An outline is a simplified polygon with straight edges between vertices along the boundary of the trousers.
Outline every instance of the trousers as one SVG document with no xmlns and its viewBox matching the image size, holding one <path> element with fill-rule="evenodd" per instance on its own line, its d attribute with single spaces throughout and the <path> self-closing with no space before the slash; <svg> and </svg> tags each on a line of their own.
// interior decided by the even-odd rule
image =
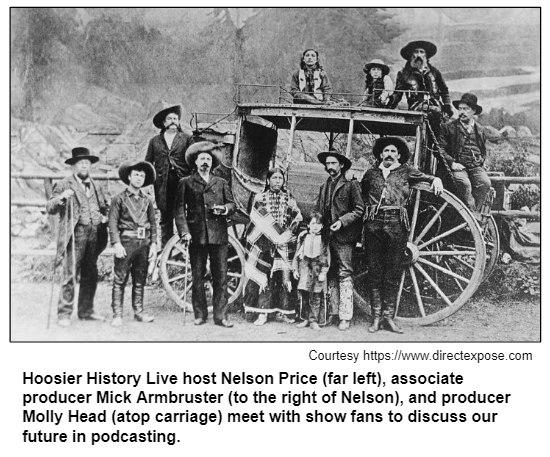
<svg viewBox="0 0 550 457">
<path fill-rule="evenodd" d="M 74 306 L 74 292 L 76 279 L 73 275 L 73 264 L 72 247 L 74 242 L 75 252 L 75 263 L 74 270 L 77 277 L 80 273 L 80 286 L 77 309 L 79 318 L 86 318 L 94 313 L 93 304 L 97 287 L 98 277 L 97 261 L 100 253 L 98 247 L 98 226 L 92 224 L 88 225 L 76 224 L 74 231 L 74 236 L 70 239 L 65 252 L 63 262 L 63 278 L 62 289 L 58 304 L 58 319 L 67 319 L 71 316 Z"/>
<path fill-rule="evenodd" d="M 213 294 L 212 301 L 214 322 L 218 323 L 227 318 L 228 303 L 227 282 L 227 270 L 228 244 L 219 244 L 221 245 L 208 244 L 204 245 L 191 242 L 189 249 L 189 253 L 193 280 L 192 287 L 192 301 L 195 318 L 206 320 L 208 315 L 206 294 L 204 286 L 204 279 L 206 272 L 207 261 L 210 257 L 210 267 L 212 275 Z"/>
<path fill-rule="evenodd" d="M 464 202 L 470 210 L 475 212 L 480 210 L 485 201 L 487 195 L 491 187 L 491 182 L 485 170 L 481 166 L 459 171 L 453 171 L 454 182 L 458 198 Z"/>
</svg>

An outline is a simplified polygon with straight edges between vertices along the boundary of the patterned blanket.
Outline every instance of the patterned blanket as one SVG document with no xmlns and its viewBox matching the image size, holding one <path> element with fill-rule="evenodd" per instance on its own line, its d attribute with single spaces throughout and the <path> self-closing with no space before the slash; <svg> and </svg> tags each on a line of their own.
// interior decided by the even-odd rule
<svg viewBox="0 0 550 457">
<path fill-rule="evenodd" d="M 280 270 L 284 272 L 290 272 L 292 268 L 292 262 L 296 249 L 296 237 L 294 233 L 302 219 L 300 211 L 294 198 L 289 195 L 284 204 L 279 210 L 279 216 L 277 220 L 270 210 L 266 196 L 267 192 L 256 195 L 250 215 L 250 221 L 245 234 L 246 240 L 245 247 L 247 254 L 245 265 L 245 286 L 250 279 L 260 286 L 260 290 L 265 290 L 272 272 Z"/>
</svg>

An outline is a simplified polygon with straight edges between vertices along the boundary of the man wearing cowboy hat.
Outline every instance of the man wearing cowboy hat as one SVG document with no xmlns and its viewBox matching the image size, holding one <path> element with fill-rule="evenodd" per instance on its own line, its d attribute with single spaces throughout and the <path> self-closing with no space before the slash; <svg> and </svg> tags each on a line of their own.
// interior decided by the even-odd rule
<svg viewBox="0 0 550 457">
<path fill-rule="evenodd" d="M 453 114 L 448 88 L 439 70 L 429 63 L 429 59 L 437 53 L 437 48 L 432 42 L 420 40 L 411 42 L 401 49 L 400 54 L 407 62 L 402 70 L 398 72 L 395 89 L 389 104 L 391 108 L 396 108 L 405 92 L 407 96 L 408 110 L 426 110 L 446 113 L 451 118 Z"/>
<path fill-rule="evenodd" d="M 410 154 L 407 144 L 400 137 L 383 137 L 376 140 L 372 151 L 378 163 L 378 167 L 368 169 L 361 181 L 362 196 L 366 205 L 364 221 L 364 244 L 367 254 L 373 322 L 368 331 L 372 333 L 378 331 L 382 323 L 392 332 L 402 333 L 401 329 L 393 320 L 395 312 L 395 294 L 391 283 L 399 278 L 403 255 L 406 245 L 409 226 L 406 206 L 410 190 L 409 185 L 418 182 L 430 182 L 436 196 L 442 191 L 443 187 L 440 179 L 420 172 L 407 164 Z"/>
<path fill-rule="evenodd" d="M 114 275 L 112 294 L 113 326 L 119 328 L 122 324 L 122 312 L 125 287 L 130 271 L 132 275 L 132 305 L 135 320 L 139 322 L 151 322 L 155 319 L 143 312 L 143 299 L 148 267 L 148 262 L 156 253 L 157 232 L 153 202 L 140 190 L 144 186 L 148 186 L 154 183 L 156 175 L 153 167 L 149 162 L 141 161 L 125 161 L 119 168 L 119 177 L 129 187 L 113 198 L 109 215 L 109 229 L 111 237 L 111 242 L 115 250 Z"/>
<path fill-rule="evenodd" d="M 194 144 L 187 149 L 185 156 L 187 163 L 194 171 L 192 175 L 181 180 L 179 186 L 176 201 L 176 225 L 180 237 L 189 242 L 189 253 L 193 278 L 192 299 L 196 326 L 206 323 L 208 311 L 204 283 L 207 260 L 209 256 L 213 283 L 213 318 L 216 325 L 229 328 L 233 326 L 227 315 L 228 300 L 227 293 L 227 265 L 228 249 L 227 218 L 236 210 L 233 196 L 227 181 L 211 174 L 211 170 L 218 166 L 222 161 L 223 155 L 218 145 L 208 141 L 202 141 Z"/>
<path fill-rule="evenodd" d="M 476 214 L 484 203 L 491 186 L 490 180 L 483 166 L 486 158 L 486 140 L 482 127 L 473 119 L 482 112 L 482 107 L 478 105 L 477 97 L 470 93 L 464 93 L 460 100 L 454 100 L 453 104 L 459 113 L 458 119 L 452 119 L 442 126 L 439 142 L 443 158 L 449 166 L 452 174 L 452 182 L 456 189 L 457 196 Z"/>
<path fill-rule="evenodd" d="M 146 161 L 154 165 L 156 171 L 155 192 L 156 204 L 160 212 L 161 242 L 161 248 L 165 245 L 173 235 L 175 197 L 177 193 L 178 185 L 180 179 L 190 174 L 191 170 L 185 160 L 185 152 L 189 146 L 192 137 L 181 131 L 180 121 L 182 109 L 179 104 L 162 110 L 153 117 L 153 125 L 160 130 L 159 134 L 150 140 L 145 158 Z"/>
<path fill-rule="evenodd" d="M 330 178 L 321 186 L 315 209 L 322 214 L 324 227 L 330 235 L 329 243 L 332 262 L 329 274 L 329 290 L 331 306 L 329 322 L 333 323 L 338 315 L 340 320 L 339 329 L 344 331 L 348 329 L 353 315 L 353 249 L 360 238 L 361 230 L 361 221 L 364 211 L 364 206 L 359 185 L 356 180 L 348 180 L 345 176 L 345 172 L 351 168 L 351 160 L 334 150 L 318 154 L 318 159 L 324 166 Z"/>
<path fill-rule="evenodd" d="M 59 231 L 62 231 L 58 239 L 56 265 L 63 259 L 64 279 L 62 285 L 62 291 L 58 304 L 58 324 L 63 327 L 69 327 L 74 305 L 74 291 L 75 277 L 80 271 L 80 287 L 78 301 L 78 317 L 83 320 L 92 320 L 105 321 L 104 317 L 94 312 L 94 299 L 98 280 L 97 259 L 108 243 L 106 225 L 109 206 L 102 189 L 89 176 L 91 166 L 98 161 L 99 157 L 92 155 L 88 148 L 78 147 L 72 150 L 72 157 L 64 162 L 73 167 L 73 174 L 54 185 L 52 195 L 47 204 L 47 213 L 60 215 Z M 75 264 L 73 264 L 73 243 Z"/>
<path fill-rule="evenodd" d="M 365 64 L 363 70 L 366 75 L 365 84 L 365 88 L 362 105 L 370 106 L 380 108 L 385 108 L 388 104 L 393 93 L 394 85 L 389 75 L 390 69 L 381 59 L 372 59 L 369 63 Z"/>
</svg>

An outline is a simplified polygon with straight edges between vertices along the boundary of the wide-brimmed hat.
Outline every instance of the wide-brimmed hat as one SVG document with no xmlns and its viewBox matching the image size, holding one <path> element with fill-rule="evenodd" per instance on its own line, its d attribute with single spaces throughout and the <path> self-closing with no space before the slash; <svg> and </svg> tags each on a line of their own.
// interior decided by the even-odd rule
<svg viewBox="0 0 550 457">
<path fill-rule="evenodd" d="M 383 76 L 389 74 L 390 70 L 389 66 L 388 66 L 380 59 L 372 59 L 371 61 L 366 64 L 365 65 L 363 69 L 364 73 L 369 74 L 371 68 L 376 67 L 381 68 Z"/>
<path fill-rule="evenodd" d="M 92 164 L 99 161 L 99 157 L 91 154 L 89 149 L 84 147 L 77 147 L 72 149 L 72 157 L 66 160 L 65 159 L 65 163 L 69 165 L 73 165 L 80 160 L 85 159 L 89 160 Z"/>
<path fill-rule="evenodd" d="M 333 157 L 337 158 L 342 166 L 342 172 L 344 172 L 351 168 L 352 163 L 350 159 L 335 150 L 330 150 L 328 151 L 319 153 L 317 156 L 318 160 L 324 165 L 328 157 Z"/>
<path fill-rule="evenodd" d="M 185 159 L 188 164 L 192 167 L 194 167 L 196 158 L 200 153 L 204 152 L 209 153 L 212 157 L 212 169 L 216 168 L 221 162 L 222 164 L 224 154 L 223 153 L 220 145 L 209 141 L 201 141 L 191 145 L 186 151 L 185 155 Z"/>
<path fill-rule="evenodd" d="M 153 118 L 153 124 L 159 129 L 163 129 L 165 120 L 167 115 L 173 113 L 177 114 L 180 119 L 181 119 L 182 110 L 181 105 L 175 105 L 164 109 L 158 112 Z"/>
<path fill-rule="evenodd" d="M 382 137 L 377 139 L 373 147 L 373 154 L 378 161 L 382 160 L 381 159 L 381 153 L 385 147 L 391 144 L 397 148 L 400 155 L 399 162 L 403 164 L 407 162 L 410 156 L 410 152 L 407 144 L 402 138 L 398 137 L 388 136 L 390 137 Z"/>
<path fill-rule="evenodd" d="M 154 183 L 156 179 L 156 173 L 154 168 L 152 164 L 148 162 L 144 161 L 134 160 L 129 160 L 122 163 L 119 168 L 118 173 L 120 178 L 125 184 L 129 185 L 129 176 L 132 170 L 137 170 L 145 172 L 145 178 L 144 182 L 143 187 L 148 186 Z"/>
<path fill-rule="evenodd" d="M 416 41 L 413 41 L 409 43 L 401 49 L 400 54 L 405 60 L 409 60 L 414 50 L 420 48 L 425 50 L 428 60 L 432 57 L 437 53 L 437 49 L 436 45 L 428 41 L 420 40 Z"/>
<path fill-rule="evenodd" d="M 477 96 L 471 93 L 464 93 L 461 98 L 460 100 L 456 100 L 452 102 L 452 103 L 457 110 L 458 108 L 461 103 L 464 103 L 471 107 L 475 112 L 476 116 L 477 115 L 481 114 L 482 111 L 482 107 L 477 104 L 478 102 Z"/>
</svg>

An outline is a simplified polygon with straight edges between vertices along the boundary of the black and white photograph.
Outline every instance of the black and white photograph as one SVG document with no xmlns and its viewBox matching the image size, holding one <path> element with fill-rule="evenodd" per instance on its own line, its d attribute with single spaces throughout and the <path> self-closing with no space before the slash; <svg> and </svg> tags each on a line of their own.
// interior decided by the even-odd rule
<svg viewBox="0 0 550 457">
<path fill-rule="evenodd" d="M 337 7 L 328 8 L 252 7 L 181 8 L 11 7 L 10 12 L 10 342 L 36 342 L 537 342 L 541 342 L 541 8 Z"/>
</svg>

